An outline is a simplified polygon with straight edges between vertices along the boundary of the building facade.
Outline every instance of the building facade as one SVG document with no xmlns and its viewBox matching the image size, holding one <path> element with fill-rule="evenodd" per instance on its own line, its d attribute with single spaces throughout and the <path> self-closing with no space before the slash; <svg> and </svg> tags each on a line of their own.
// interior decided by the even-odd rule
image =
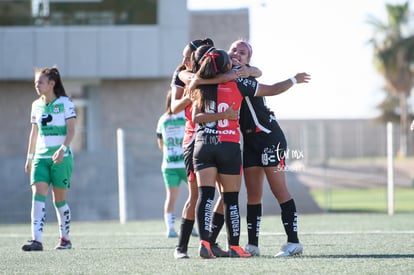
<svg viewBox="0 0 414 275">
<path fill-rule="evenodd" d="M 91 11 L 80 13 L 69 8 L 71 17 L 54 13 L 52 0 L 48 18 L 38 18 L 30 23 L 27 18 L 16 20 L 20 25 L 11 25 L 3 13 L 0 22 L 5 22 L 0 28 L 0 113 L 2 117 L 0 140 L 0 175 L 4 181 L 3 191 L 0 195 L 0 209 L 13 209 L 0 212 L 0 223 L 30 221 L 30 203 L 31 194 L 28 177 L 23 171 L 30 128 L 30 105 L 37 97 L 33 86 L 34 68 L 56 65 L 60 69 L 66 91 L 74 100 L 78 113 L 76 135 L 73 145 L 75 164 L 71 189 L 68 196 L 75 220 L 118 219 L 117 128 L 125 130 L 127 184 L 128 218 L 133 219 L 157 217 L 161 215 L 164 190 L 160 168 L 162 153 L 157 149 L 155 129 L 159 116 L 164 112 L 165 94 L 170 84 L 173 72 L 182 59 L 182 48 L 192 39 L 211 37 L 219 48 L 228 48 L 232 41 L 240 37 L 249 38 L 248 9 L 232 11 L 193 13 L 187 10 L 186 0 L 151 0 L 129 1 L 101 0 L 102 3 L 135 2 L 156 3 L 155 23 L 148 19 L 142 25 L 117 23 L 123 17 L 105 11 Z M 25 10 L 16 10 L 16 14 L 24 14 Z M 49 213 L 54 210 L 48 202 Z M 180 198 L 182 204 L 185 199 L 183 194 Z M 228 35 L 229 30 L 235 35 Z"/>
</svg>

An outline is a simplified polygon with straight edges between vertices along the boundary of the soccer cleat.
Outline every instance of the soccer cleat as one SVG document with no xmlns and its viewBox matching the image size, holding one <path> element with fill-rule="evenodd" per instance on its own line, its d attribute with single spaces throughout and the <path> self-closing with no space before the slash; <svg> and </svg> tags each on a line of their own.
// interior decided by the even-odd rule
<svg viewBox="0 0 414 275">
<path fill-rule="evenodd" d="M 219 257 L 229 257 L 229 252 L 227 251 L 225 251 L 216 243 L 212 244 L 210 244 L 210 246 L 211 250 L 214 255 L 214 256 Z"/>
<path fill-rule="evenodd" d="M 260 250 L 258 246 L 250 244 L 247 244 L 244 249 L 247 252 L 251 254 L 251 256 L 260 256 Z"/>
<path fill-rule="evenodd" d="M 59 243 L 56 245 L 55 249 L 60 250 L 67 249 L 71 249 L 72 247 L 71 241 L 64 238 L 61 238 Z"/>
<path fill-rule="evenodd" d="M 194 228 L 193 227 L 191 234 L 191 236 L 198 237 L 199 235 L 196 229 Z"/>
<path fill-rule="evenodd" d="M 229 256 L 232 257 L 247 257 L 251 257 L 250 253 L 246 252 L 241 246 L 230 246 L 229 252 Z"/>
<path fill-rule="evenodd" d="M 285 257 L 298 255 L 302 254 L 303 250 L 302 244 L 298 243 L 294 243 L 288 242 L 282 246 L 281 251 L 277 253 L 274 257 Z"/>
<path fill-rule="evenodd" d="M 188 259 L 189 257 L 186 251 L 182 251 L 180 247 L 176 247 L 175 251 L 174 252 L 174 258 L 177 259 Z"/>
<path fill-rule="evenodd" d="M 172 229 L 168 231 L 166 235 L 167 235 L 167 238 L 177 238 L 178 236 L 178 235 L 174 229 Z"/>
<path fill-rule="evenodd" d="M 210 247 L 210 243 L 208 241 L 202 240 L 200 241 L 199 252 L 199 256 L 202 258 L 207 259 L 211 259 L 215 258 L 214 254 L 212 252 Z"/>
<path fill-rule="evenodd" d="M 28 243 L 22 246 L 22 250 L 25 251 L 41 251 L 43 250 L 43 246 L 42 243 L 34 240 L 29 240 Z"/>
</svg>

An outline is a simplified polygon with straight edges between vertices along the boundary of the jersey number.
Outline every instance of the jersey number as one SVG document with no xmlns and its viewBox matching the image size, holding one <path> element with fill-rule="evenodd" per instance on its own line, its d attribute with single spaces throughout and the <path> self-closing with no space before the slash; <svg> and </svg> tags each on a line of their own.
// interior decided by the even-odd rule
<svg viewBox="0 0 414 275">
<path fill-rule="evenodd" d="M 225 112 L 229 106 L 227 103 L 220 103 L 218 106 L 217 111 L 218 113 Z M 229 123 L 228 119 L 223 119 L 225 120 L 219 120 L 218 122 L 218 126 L 222 128 L 226 127 L 230 124 Z"/>
</svg>

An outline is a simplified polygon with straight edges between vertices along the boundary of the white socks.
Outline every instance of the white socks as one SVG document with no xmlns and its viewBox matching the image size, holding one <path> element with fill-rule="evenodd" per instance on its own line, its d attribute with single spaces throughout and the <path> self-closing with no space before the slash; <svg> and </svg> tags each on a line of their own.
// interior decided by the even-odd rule
<svg viewBox="0 0 414 275">
<path fill-rule="evenodd" d="M 168 231 L 174 230 L 175 232 L 175 217 L 173 213 L 166 213 L 165 215 L 164 213 L 164 218 L 166 226 Z"/>
<path fill-rule="evenodd" d="M 63 238 L 67 240 L 70 240 L 69 236 L 70 226 L 71 216 L 71 212 L 69 207 L 67 203 L 65 201 L 61 203 L 59 203 L 60 207 L 58 207 L 55 203 L 55 208 L 57 217 L 60 234 L 60 238 Z"/>
<path fill-rule="evenodd" d="M 31 216 L 32 226 L 31 224 L 32 235 L 32 239 L 38 241 L 38 242 L 42 242 L 42 238 L 43 228 L 45 221 L 45 202 L 34 199 L 32 201 Z"/>
</svg>

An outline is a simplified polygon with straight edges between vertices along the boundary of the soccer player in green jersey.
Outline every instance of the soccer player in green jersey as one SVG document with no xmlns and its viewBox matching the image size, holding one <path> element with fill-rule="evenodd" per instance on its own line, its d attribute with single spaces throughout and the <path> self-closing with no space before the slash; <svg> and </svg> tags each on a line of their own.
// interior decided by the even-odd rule
<svg viewBox="0 0 414 275">
<path fill-rule="evenodd" d="M 74 104 L 67 95 L 63 86 L 60 74 L 57 68 L 43 68 L 35 71 L 35 88 L 39 98 L 32 103 L 31 116 L 32 127 L 29 138 L 27 159 L 24 170 L 29 174 L 32 191 L 31 223 L 32 239 L 26 244 L 22 246 L 22 251 L 43 251 L 42 238 L 43 228 L 45 221 L 45 202 L 50 187 L 52 187 L 52 195 L 57 217 L 60 233 L 60 240 L 55 249 L 71 249 L 71 243 L 69 235 L 71 212 L 66 200 L 66 194 L 70 185 L 73 163 L 70 145 L 74 137 L 76 116 Z"/>
<path fill-rule="evenodd" d="M 186 120 L 185 119 L 184 111 L 177 114 L 174 114 L 171 109 L 171 90 L 168 90 L 166 97 L 166 109 L 164 114 L 159 119 L 156 130 L 158 147 L 163 151 L 163 159 L 161 167 L 166 190 L 166 196 L 164 204 L 164 218 L 167 229 L 167 238 L 179 237 L 175 230 L 175 207 L 179 193 L 179 189 L 181 182 L 187 182 L 187 175 L 185 167 L 182 144 L 184 136 Z"/>
</svg>

